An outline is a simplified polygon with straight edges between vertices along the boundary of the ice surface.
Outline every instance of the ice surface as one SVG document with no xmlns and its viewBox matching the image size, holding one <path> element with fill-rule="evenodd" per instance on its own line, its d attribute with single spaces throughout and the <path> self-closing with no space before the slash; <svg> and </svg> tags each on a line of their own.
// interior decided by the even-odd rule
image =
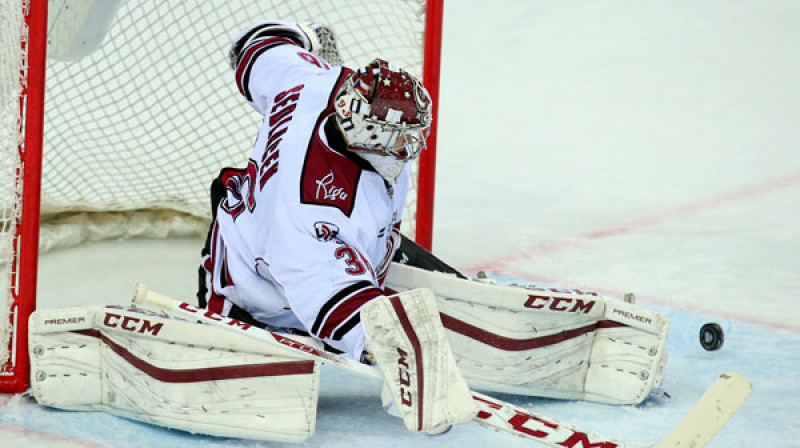
<svg viewBox="0 0 800 448">
<path fill-rule="evenodd" d="M 800 292 L 800 155 L 800 82 L 800 4 L 793 0 L 592 2 L 496 1 L 445 1 L 435 232 L 435 251 L 451 264 L 471 273 L 484 268 L 502 282 L 541 282 L 598 290 L 617 296 L 633 290 L 641 303 L 671 318 L 669 359 L 664 388 L 673 397 L 654 396 L 641 405 L 619 407 L 503 395 L 499 398 L 609 436 L 643 445 L 654 442 L 668 431 L 721 372 L 735 370 L 749 377 L 755 389 L 750 399 L 710 447 L 800 447 L 800 326 L 797 305 Z M 49 253 L 41 259 L 40 305 L 47 306 L 127 302 L 137 280 L 176 298 L 194 295 L 199 240 L 138 241 L 100 243 Z M 325 368 L 316 434 L 301 447 L 537 446 L 531 442 L 465 423 L 440 438 L 406 433 L 401 423 L 380 411 L 377 383 Z M 0 445 L 4 447 L 276 447 L 282 444 L 198 437 L 95 413 L 60 412 L 40 407 L 21 396 L 0 400 Z M 726 332 L 725 346 L 718 352 L 703 352 L 696 337 L 701 324 L 718 321 Z"/>
</svg>

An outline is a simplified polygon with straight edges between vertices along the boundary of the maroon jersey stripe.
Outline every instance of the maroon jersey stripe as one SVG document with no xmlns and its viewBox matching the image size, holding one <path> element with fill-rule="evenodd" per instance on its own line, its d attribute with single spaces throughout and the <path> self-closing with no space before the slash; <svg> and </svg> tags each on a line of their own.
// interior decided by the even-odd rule
<svg viewBox="0 0 800 448">
<path fill-rule="evenodd" d="M 329 338 L 334 331 L 338 327 L 359 311 L 362 306 L 368 302 L 384 294 L 382 290 L 373 287 L 362 290 L 342 301 L 330 312 L 323 322 L 319 335 L 320 338 Z"/>
<path fill-rule="evenodd" d="M 237 66 L 235 74 L 237 85 L 241 94 L 251 101 L 252 101 L 248 86 L 249 74 L 253 63 L 258 55 L 269 49 L 279 45 L 286 44 L 295 45 L 295 42 L 287 38 L 281 37 L 271 37 L 250 45 L 245 51 Z"/>
</svg>

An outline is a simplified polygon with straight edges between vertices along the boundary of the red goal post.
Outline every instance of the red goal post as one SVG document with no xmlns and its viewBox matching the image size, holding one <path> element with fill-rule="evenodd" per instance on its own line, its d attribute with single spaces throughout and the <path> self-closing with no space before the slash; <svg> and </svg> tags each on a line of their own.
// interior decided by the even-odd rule
<svg viewBox="0 0 800 448">
<path fill-rule="evenodd" d="M 17 114 L 16 119 L 4 116 L 2 123 L 0 166 L 0 240 L 0 313 L 0 325 L 0 392 L 22 392 L 27 388 L 29 373 L 27 342 L 27 318 L 34 311 L 37 278 L 39 206 L 43 118 L 45 49 L 46 45 L 47 2 L 23 1 L 18 10 L 12 10 L 10 5 L 6 4 L 7 11 L 0 11 L 9 21 L 1 23 L 19 35 L 10 41 L 18 46 L 15 52 L 8 48 L 0 50 L 10 55 L 8 63 L 12 67 L 2 67 L 0 91 L 3 115 Z M 8 33 L 8 28 L 0 32 Z"/>
<path fill-rule="evenodd" d="M 426 247 L 431 247 L 443 0 L 356 0 L 344 3 L 327 0 L 275 0 L 271 2 L 179 0 L 140 3 L 117 0 L 8 0 L 0 8 L 0 102 L 0 206 L 0 392 L 23 392 L 28 384 L 27 318 L 35 307 L 38 253 L 50 248 L 76 244 L 83 239 L 117 238 L 136 235 L 158 236 L 204 234 L 209 218 L 207 191 L 211 179 L 222 166 L 235 166 L 246 160 L 260 118 L 238 98 L 225 57 L 231 37 L 245 25 L 266 18 L 316 21 L 328 24 L 336 31 L 346 66 L 363 66 L 376 57 L 387 58 L 422 78 L 434 101 L 434 123 L 427 147 L 415 168 L 415 185 L 406 208 L 404 231 Z"/>
</svg>

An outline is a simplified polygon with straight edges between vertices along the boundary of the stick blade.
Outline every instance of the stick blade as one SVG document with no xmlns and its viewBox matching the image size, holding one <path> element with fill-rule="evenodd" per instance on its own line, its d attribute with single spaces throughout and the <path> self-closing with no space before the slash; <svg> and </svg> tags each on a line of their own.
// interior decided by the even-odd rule
<svg viewBox="0 0 800 448">
<path fill-rule="evenodd" d="M 743 376 L 734 372 L 727 372 L 720 376 L 669 434 L 652 448 L 700 448 L 706 445 L 725 425 L 744 403 L 752 391 L 752 384 Z"/>
</svg>

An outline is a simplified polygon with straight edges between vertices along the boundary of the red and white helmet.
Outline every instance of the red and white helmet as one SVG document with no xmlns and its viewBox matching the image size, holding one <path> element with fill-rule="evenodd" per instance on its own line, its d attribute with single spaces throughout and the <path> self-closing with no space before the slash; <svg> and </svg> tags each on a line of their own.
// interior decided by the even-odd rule
<svg viewBox="0 0 800 448">
<path fill-rule="evenodd" d="M 363 156 L 371 154 L 390 157 L 399 162 L 403 162 L 415 158 L 426 145 L 432 119 L 432 104 L 429 94 L 420 81 L 407 72 L 390 64 L 386 60 L 376 59 L 366 67 L 356 71 L 347 78 L 336 96 L 335 105 L 337 120 L 344 134 L 348 144 L 348 149 L 359 153 Z M 375 165 L 373 157 L 364 157 Z"/>
</svg>

